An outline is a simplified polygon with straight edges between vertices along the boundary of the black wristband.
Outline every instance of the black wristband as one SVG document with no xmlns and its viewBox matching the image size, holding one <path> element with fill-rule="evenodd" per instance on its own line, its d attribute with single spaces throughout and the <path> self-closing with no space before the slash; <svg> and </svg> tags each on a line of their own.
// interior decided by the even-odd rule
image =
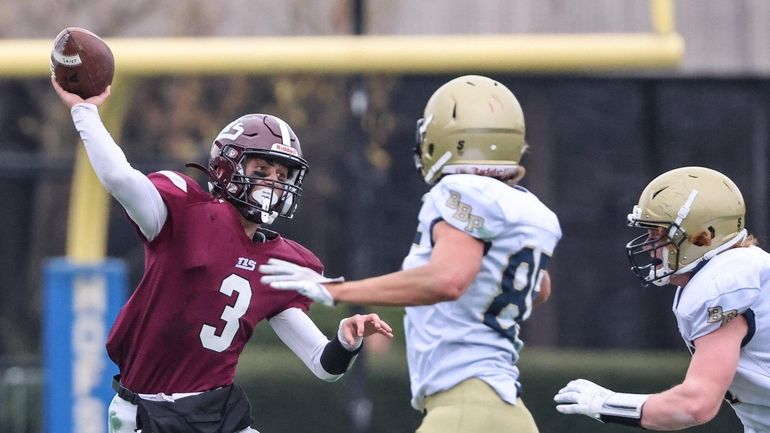
<svg viewBox="0 0 770 433">
<path fill-rule="evenodd" d="M 320 362 L 323 369 L 330 374 L 338 375 L 346 372 L 356 357 L 363 347 L 363 342 L 357 349 L 351 352 L 343 347 L 336 335 L 325 347 L 320 358 Z"/>
<path fill-rule="evenodd" d="M 639 428 L 644 429 L 641 425 L 641 419 L 634 417 L 627 417 L 611 415 L 606 415 L 600 414 L 600 420 L 605 423 L 613 423 L 625 425 Z"/>
</svg>

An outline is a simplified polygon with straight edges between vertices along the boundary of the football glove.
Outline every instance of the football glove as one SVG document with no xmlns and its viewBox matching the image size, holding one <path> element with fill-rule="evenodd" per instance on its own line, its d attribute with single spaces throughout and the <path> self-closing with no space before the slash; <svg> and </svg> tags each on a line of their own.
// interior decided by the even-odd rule
<svg viewBox="0 0 770 433">
<path fill-rule="evenodd" d="M 588 416 L 603 422 L 611 422 L 640 427 L 641 422 L 642 406 L 650 395 L 617 393 L 584 379 L 578 379 L 570 382 L 555 395 L 554 399 L 557 411 L 564 414 L 580 414 Z"/>
<path fill-rule="evenodd" d="M 264 284 L 269 284 L 272 288 L 280 290 L 294 290 L 311 299 L 324 305 L 331 306 L 335 306 L 335 301 L 330 293 L 323 285 L 323 283 L 331 283 L 344 282 L 344 277 L 332 278 L 327 278 L 313 270 L 290 262 L 274 258 L 270 258 L 267 263 L 259 266 L 259 270 L 263 275 L 260 281 Z"/>
</svg>

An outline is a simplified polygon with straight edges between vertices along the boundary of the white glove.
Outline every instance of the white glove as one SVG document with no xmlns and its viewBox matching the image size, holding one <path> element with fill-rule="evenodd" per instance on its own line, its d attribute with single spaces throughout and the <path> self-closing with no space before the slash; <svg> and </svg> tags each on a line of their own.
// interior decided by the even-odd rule
<svg viewBox="0 0 770 433">
<path fill-rule="evenodd" d="M 269 284 L 272 288 L 280 290 L 294 290 L 311 299 L 324 305 L 331 306 L 335 306 L 335 301 L 330 293 L 323 285 L 323 283 L 329 283 L 344 282 L 344 277 L 332 278 L 327 278 L 311 269 L 286 261 L 274 258 L 270 258 L 267 263 L 259 266 L 259 270 L 263 275 L 260 281 L 264 284 Z"/>
<path fill-rule="evenodd" d="M 556 410 L 564 414 L 582 414 L 604 422 L 613 422 L 640 427 L 642 406 L 650 395 L 617 393 L 584 379 L 578 379 L 570 382 L 555 395 L 554 400 L 557 404 Z"/>
</svg>

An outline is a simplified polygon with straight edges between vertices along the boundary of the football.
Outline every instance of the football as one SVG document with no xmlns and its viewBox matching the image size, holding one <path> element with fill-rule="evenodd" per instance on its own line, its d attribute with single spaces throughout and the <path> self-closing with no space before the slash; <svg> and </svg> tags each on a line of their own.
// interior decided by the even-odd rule
<svg viewBox="0 0 770 433">
<path fill-rule="evenodd" d="M 58 84 L 64 89 L 85 99 L 102 93 L 112 82 L 114 74 L 114 57 L 109 47 L 99 36 L 88 30 L 77 27 L 68 27 L 61 31 L 55 39 L 51 53 L 51 71 Z"/>
</svg>

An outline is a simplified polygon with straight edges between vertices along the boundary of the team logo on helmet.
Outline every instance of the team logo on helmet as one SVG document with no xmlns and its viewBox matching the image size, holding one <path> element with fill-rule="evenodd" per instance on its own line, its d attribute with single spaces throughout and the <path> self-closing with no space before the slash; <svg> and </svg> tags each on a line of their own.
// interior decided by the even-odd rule
<svg viewBox="0 0 770 433">
<path fill-rule="evenodd" d="M 298 156 L 298 153 L 296 149 L 290 146 L 288 146 L 278 143 L 273 143 L 271 150 L 272 150 L 289 154 L 294 156 Z"/>
</svg>

